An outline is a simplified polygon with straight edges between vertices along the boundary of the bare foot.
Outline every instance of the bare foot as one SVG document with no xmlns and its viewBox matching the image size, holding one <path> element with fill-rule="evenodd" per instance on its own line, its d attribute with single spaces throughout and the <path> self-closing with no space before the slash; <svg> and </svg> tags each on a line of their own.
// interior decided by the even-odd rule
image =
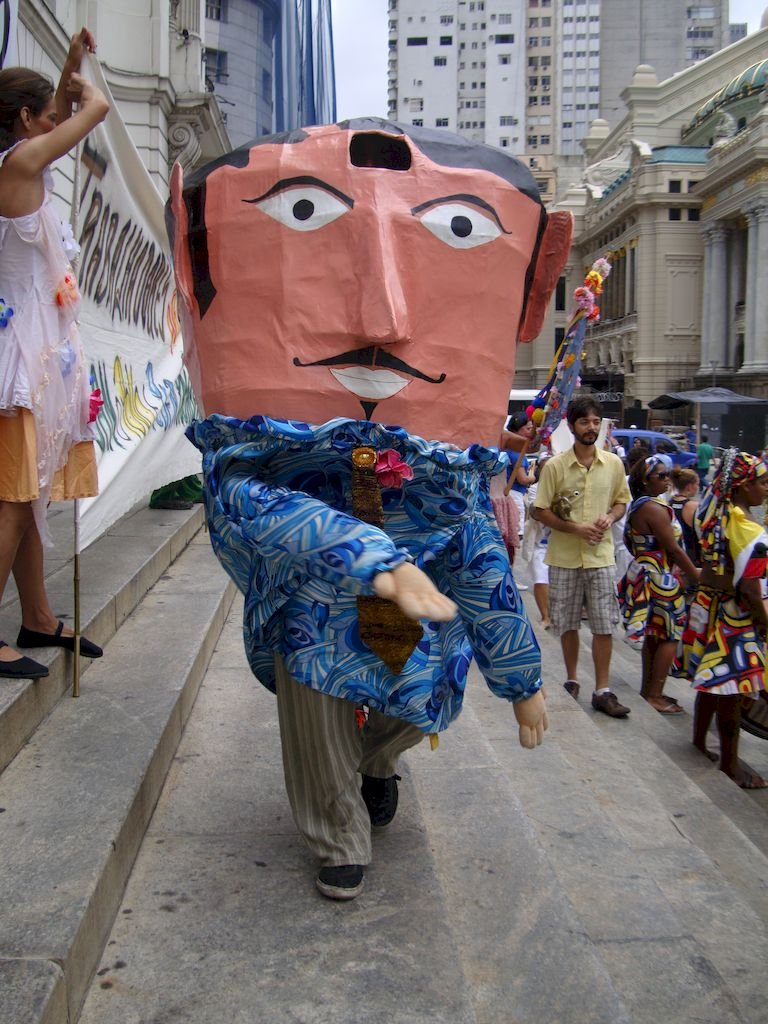
<svg viewBox="0 0 768 1024">
<path fill-rule="evenodd" d="M 70 636 L 74 635 L 72 629 L 63 623 L 64 620 L 54 619 L 39 620 L 31 625 L 27 622 L 22 621 L 22 625 L 27 629 L 33 632 L 37 632 L 54 636 L 58 629 L 61 620 L 62 626 L 61 635 L 66 636 Z"/>
<path fill-rule="evenodd" d="M 715 762 L 719 761 L 719 755 L 707 749 L 706 744 L 700 744 L 694 741 L 693 743 L 694 747 L 706 756 L 710 761 Z"/>
</svg>

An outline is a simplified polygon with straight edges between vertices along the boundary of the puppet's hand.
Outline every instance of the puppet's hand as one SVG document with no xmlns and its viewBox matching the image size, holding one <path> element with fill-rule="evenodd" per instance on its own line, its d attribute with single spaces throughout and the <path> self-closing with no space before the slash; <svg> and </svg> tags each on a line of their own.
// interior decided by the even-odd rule
<svg viewBox="0 0 768 1024">
<path fill-rule="evenodd" d="M 426 619 L 437 621 L 450 621 L 457 613 L 457 607 L 451 600 L 440 593 L 426 574 L 412 564 L 407 562 L 390 571 L 382 572 L 376 575 L 373 581 L 374 590 L 377 596 L 395 602 L 406 616 L 415 620 Z"/>
<path fill-rule="evenodd" d="M 539 691 L 529 698 L 514 704 L 514 713 L 519 726 L 519 742 L 522 747 L 531 749 L 542 743 L 544 731 L 548 729 L 548 719 L 543 693 Z"/>
</svg>

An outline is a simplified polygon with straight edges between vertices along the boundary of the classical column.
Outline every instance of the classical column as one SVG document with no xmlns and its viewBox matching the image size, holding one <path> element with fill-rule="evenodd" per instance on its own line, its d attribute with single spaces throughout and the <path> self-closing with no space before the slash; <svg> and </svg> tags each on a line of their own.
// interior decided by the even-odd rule
<svg viewBox="0 0 768 1024">
<path fill-rule="evenodd" d="M 704 242 L 704 257 L 701 328 L 700 353 L 700 372 L 712 372 L 709 364 L 710 354 L 712 291 L 712 245 L 713 229 L 709 227 L 703 230 Z"/>
<path fill-rule="evenodd" d="M 742 230 L 735 226 L 729 233 L 728 254 L 729 277 L 728 288 L 728 348 L 726 365 L 736 370 L 737 332 L 736 327 L 737 305 L 745 300 L 742 291 L 742 280 L 744 260 Z"/>
<path fill-rule="evenodd" d="M 745 320 L 745 352 L 741 372 L 752 373 L 768 369 L 768 293 L 764 277 L 764 269 L 768 264 L 768 204 L 759 203 L 745 211 L 748 224 L 747 281 Z"/>
<path fill-rule="evenodd" d="M 710 234 L 711 242 L 711 258 L 709 280 L 710 299 L 709 306 L 708 361 L 709 369 L 713 369 L 712 364 L 716 361 L 715 369 L 723 368 L 726 363 L 728 323 L 727 230 L 724 224 L 718 223 L 712 227 Z"/>
<path fill-rule="evenodd" d="M 201 0 L 180 0 L 177 5 L 176 18 L 177 24 L 180 30 L 186 29 L 190 33 L 195 33 L 199 36 L 201 31 L 202 17 L 202 5 Z"/>
</svg>

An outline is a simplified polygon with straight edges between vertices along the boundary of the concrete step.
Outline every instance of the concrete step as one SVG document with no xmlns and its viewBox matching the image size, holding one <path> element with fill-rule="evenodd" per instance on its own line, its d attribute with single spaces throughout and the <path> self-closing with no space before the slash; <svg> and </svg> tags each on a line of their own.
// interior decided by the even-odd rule
<svg viewBox="0 0 768 1024">
<path fill-rule="evenodd" d="M 511 1020 L 565 1022 L 601 1019 L 647 1022 L 755 1022 L 763 1020 L 767 984 L 759 962 L 766 935 L 762 913 L 696 842 L 703 833 L 729 857 L 752 854 L 745 868 L 760 875 L 765 859 L 663 754 L 657 767 L 679 790 L 673 811 L 665 806 L 650 783 L 637 776 L 627 750 L 632 723 L 612 721 L 614 736 L 601 729 L 563 692 L 549 696 L 551 726 L 544 745 L 533 753 L 519 749 L 510 715 L 478 680 L 469 705 L 441 760 L 419 748 L 411 758 L 412 773 L 448 903 L 448 916 L 460 929 L 465 974 L 482 982 L 474 990 L 479 1022 L 505 1022 L 505 1006 L 515 1008 Z M 603 987 L 594 984 L 578 962 L 588 959 L 603 972 Z M 746 954 L 735 966 L 732 943 L 739 941 Z M 569 927 L 556 926 L 558 916 L 575 922 Z M 612 1016 L 609 997 L 618 1003 Z"/>
<path fill-rule="evenodd" d="M 152 510 L 147 507 L 138 508 L 123 518 L 83 552 L 80 559 L 81 632 L 103 647 L 108 642 L 150 589 L 202 528 L 204 515 L 199 504 L 191 511 Z M 48 648 L 27 652 L 35 659 L 49 666 L 49 676 L 37 681 L 0 679 L 0 771 L 11 762 L 23 745 L 72 685 L 72 655 L 60 649 Z M 46 553 L 46 584 L 52 607 L 59 618 L 72 625 L 73 618 L 72 505 L 51 505 L 49 521 L 54 547 Z M 21 620 L 16 588 L 10 580 L 0 610 L 0 638 L 13 645 Z M 81 676 L 84 681 L 93 662 L 81 658 Z"/>
<path fill-rule="evenodd" d="M 768 918 L 768 845 L 753 840 L 763 832 L 766 811 L 691 748 L 689 715 L 672 719 L 657 715 L 621 677 L 622 656 L 617 657 L 611 681 L 621 701 L 633 709 L 627 720 L 613 720 L 591 710 L 587 685 L 578 704 L 561 689 L 562 667 L 558 641 L 544 633 L 542 647 L 549 685 L 548 702 L 554 738 L 531 758 L 511 744 L 494 699 L 484 693 L 473 706 L 498 759 L 515 781 L 521 802 L 554 866 L 564 894 L 571 902 L 635 1021 L 763 1021 L 768 987 L 760 962 Z M 711 776 L 706 787 L 721 791 L 723 802 L 730 801 L 730 814 L 725 813 L 698 782 L 700 772 Z M 739 827 L 741 819 L 749 825 L 750 836 Z M 735 942 L 745 956 L 732 956 Z M 583 679 L 590 678 L 587 660 Z"/>
<path fill-rule="evenodd" d="M 207 537 L 200 532 L 188 543 L 198 517 L 165 511 L 124 522 L 88 551 L 89 570 L 85 573 L 84 618 L 97 642 L 112 636 L 104 657 L 92 663 L 83 679 L 80 699 L 58 701 L 0 777 L 0 1024 L 64 1024 L 75 1020 L 107 939 L 127 879 L 233 597 L 233 589 L 212 555 Z"/>
<path fill-rule="evenodd" d="M 480 814 L 494 796 L 499 813 L 487 837 L 476 825 L 461 833 L 455 820 L 447 838 L 425 821 L 420 803 L 422 776 L 433 779 L 437 764 L 449 769 L 442 752 L 404 764 L 401 805 L 395 827 L 375 835 L 375 861 L 367 873 L 366 890 L 354 904 L 338 905 L 321 898 L 313 887 L 315 869 L 295 831 L 284 792 L 274 698 L 250 678 L 242 649 L 238 612 L 234 609 L 211 665 L 134 870 L 100 967 L 84 1007 L 81 1024 L 177 1019 L 188 1023 L 269 1021 L 340 1024 L 481 1024 L 493 1020 L 553 1020 L 623 1024 L 628 1018 L 601 964 L 582 936 L 533 831 L 498 771 L 465 777 L 465 792 L 477 796 Z M 467 867 L 459 883 L 467 902 L 476 900 L 485 920 L 489 944 L 501 943 L 481 969 L 467 970 L 467 922 L 456 911 L 437 860 L 443 842 Z M 503 847 L 499 878 L 507 861 L 526 865 L 499 905 L 487 907 L 489 873 L 482 853 L 486 839 Z M 559 990 L 542 991 L 541 944 L 568 954 L 561 965 Z M 479 727 L 469 711 L 447 745 L 483 747 Z M 519 906 L 519 887 L 535 877 L 537 890 L 529 903 Z M 579 1016 L 560 1015 L 569 998 L 579 1006 Z M 488 1016 L 488 1002 L 505 1007 L 503 1017 Z M 468 802 L 452 795 L 457 821 Z M 554 1008 L 552 1016 L 540 1015 L 541 1003 Z"/>
<path fill-rule="evenodd" d="M 648 708 L 646 703 L 635 696 L 633 705 L 639 710 L 634 719 L 643 731 L 706 795 L 759 849 L 768 850 L 768 794 L 764 791 L 748 791 L 740 789 L 692 746 L 692 729 L 695 694 L 687 680 L 668 678 L 664 692 L 676 698 L 687 713 L 673 718 L 662 716 Z M 640 687 L 640 656 L 617 638 L 612 662 L 614 675 L 638 695 Z M 768 742 L 741 730 L 739 742 L 740 758 L 759 774 L 768 777 Z M 709 739 L 710 749 L 719 752 L 719 741 L 714 730 Z"/>
<path fill-rule="evenodd" d="M 314 892 L 314 869 L 294 829 L 284 792 L 274 698 L 250 678 L 241 646 L 238 599 L 213 660 L 139 856 L 82 1015 L 81 1024 L 174 1020 L 195 1024 L 283 1021 L 305 1024 L 609 1024 L 757 1024 L 763 1020 L 766 992 L 761 960 L 766 938 L 760 887 L 743 876 L 767 877 L 765 857 L 636 723 L 648 706 L 634 707 L 629 721 L 602 720 L 551 685 L 551 726 L 544 746 L 533 752 L 519 749 L 512 709 L 491 695 L 474 670 L 466 710 L 432 753 L 424 743 L 405 758 L 399 815 L 391 828 L 374 836 L 374 857 L 363 894 L 350 905 L 332 904 Z M 545 672 L 553 680 L 561 678 L 559 645 L 543 639 Z"/>
</svg>

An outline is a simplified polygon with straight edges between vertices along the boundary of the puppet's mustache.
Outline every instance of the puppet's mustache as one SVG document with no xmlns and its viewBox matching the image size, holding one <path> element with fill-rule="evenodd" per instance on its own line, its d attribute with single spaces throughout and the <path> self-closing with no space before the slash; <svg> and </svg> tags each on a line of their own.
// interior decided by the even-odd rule
<svg viewBox="0 0 768 1024">
<path fill-rule="evenodd" d="M 369 346 L 361 349 L 354 349 L 328 358 L 306 363 L 301 361 L 296 357 L 292 360 L 295 366 L 304 367 L 346 365 L 376 366 L 400 371 L 420 380 L 434 384 L 441 384 L 445 379 L 447 374 L 443 373 L 437 378 L 431 377 L 412 367 L 383 348 L 378 346 Z"/>
</svg>

